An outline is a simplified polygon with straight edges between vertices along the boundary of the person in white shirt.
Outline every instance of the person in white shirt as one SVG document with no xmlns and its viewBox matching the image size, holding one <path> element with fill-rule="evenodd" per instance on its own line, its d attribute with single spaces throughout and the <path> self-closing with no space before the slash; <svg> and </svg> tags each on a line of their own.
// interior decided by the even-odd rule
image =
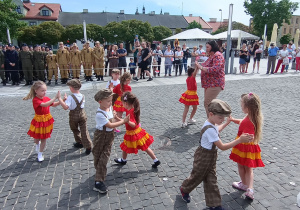
<svg viewBox="0 0 300 210">
<path fill-rule="evenodd" d="M 177 51 L 175 51 L 175 76 L 177 76 L 178 72 L 178 67 L 179 69 L 179 74 L 181 77 L 182 71 L 182 65 L 183 55 L 183 51 L 182 51 L 180 46 L 178 46 L 177 49 Z"/>
<path fill-rule="evenodd" d="M 90 154 L 92 146 L 92 144 L 88 129 L 87 128 L 87 118 L 86 113 L 84 109 L 84 105 L 85 101 L 84 97 L 85 96 L 80 93 L 81 84 L 80 80 L 76 79 L 71 80 L 66 83 L 69 87 L 72 94 L 67 97 L 66 93 L 63 101 L 60 96 L 59 99 L 61 105 L 65 110 L 69 109 L 70 110 L 69 115 L 69 124 L 72 131 L 73 132 L 76 143 L 74 143 L 74 147 L 78 148 L 82 148 L 82 147 L 86 148 L 85 154 L 89 155 Z M 79 126 L 80 130 L 78 128 Z"/>
<path fill-rule="evenodd" d="M 109 80 L 107 83 L 106 88 L 108 88 L 112 90 L 113 90 L 113 88 L 119 84 L 120 84 L 120 79 L 119 81 L 120 74 L 120 70 L 118 69 L 113 69 L 112 72 L 112 80 Z"/>
<path fill-rule="evenodd" d="M 107 165 L 110 155 L 112 146 L 114 139 L 114 128 L 115 128 L 129 121 L 129 115 L 122 119 L 118 118 L 115 113 L 113 115 L 112 108 L 112 98 L 114 93 L 109 89 L 103 89 L 95 94 L 94 98 L 100 106 L 97 110 L 95 119 L 96 121 L 96 130 L 94 134 L 93 142 L 94 146 L 92 151 L 94 158 L 94 166 L 96 170 L 95 179 L 95 187 L 92 189 L 101 193 L 107 193 L 107 188 L 104 183 L 107 171 Z M 112 118 L 118 120 L 118 122 L 112 122 Z"/>
<path fill-rule="evenodd" d="M 200 62 L 205 62 L 208 58 L 206 55 L 206 51 L 204 50 L 202 45 L 199 45 L 199 50 L 198 48 L 197 52 L 200 58 L 199 59 Z"/>
<path fill-rule="evenodd" d="M 280 66 L 282 64 L 281 74 L 282 72 L 283 74 L 285 67 L 285 65 L 287 65 L 289 61 L 288 59 L 289 51 L 287 49 L 287 44 L 284 44 L 282 45 L 283 49 L 279 51 L 279 57 L 275 72 L 273 73 L 277 73 Z"/>
<path fill-rule="evenodd" d="M 152 52 L 152 54 L 156 60 L 157 62 L 158 68 L 158 72 L 159 70 L 158 76 L 160 76 L 161 59 L 161 58 L 163 55 L 162 51 L 160 50 L 160 46 L 158 45 L 156 49 Z"/>
</svg>

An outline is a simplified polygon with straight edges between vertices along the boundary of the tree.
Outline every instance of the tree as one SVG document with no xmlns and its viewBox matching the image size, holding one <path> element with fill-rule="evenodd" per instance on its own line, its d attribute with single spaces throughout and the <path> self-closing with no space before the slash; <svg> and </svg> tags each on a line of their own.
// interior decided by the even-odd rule
<svg viewBox="0 0 300 210">
<path fill-rule="evenodd" d="M 37 35 L 42 42 L 47 43 L 52 45 L 56 44 L 60 41 L 62 40 L 62 36 L 64 33 L 64 27 L 59 23 L 55 21 L 47 21 L 45 22 L 44 22 L 38 26 Z"/>
<path fill-rule="evenodd" d="M 114 21 L 109 23 L 105 26 L 104 27 L 104 37 L 106 41 L 111 43 L 120 42 L 123 40 L 120 38 L 122 34 L 122 30 L 121 25 L 120 23 Z"/>
<path fill-rule="evenodd" d="M 172 35 L 172 31 L 167 27 L 163 26 L 155 26 L 151 29 L 153 29 L 154 40 L 156 41 L 160 41 Z"/>
<path fill-rule="evenodd" d="M 279 28 L 281 27 L 284 20 L 289 24 L 290 24 L 289 20 L 291 19 L 292 13 L 298 9 L 298 2 L 292 2 L 289 0 L 281 0 L 278 2 L 274 0 L 245 0 L 244 5 L 246 14 L 253 16 L 253 28 L 255 33 L 259 36 L 263 35 L 264 29 L 265 24 L 267 24 L 267 37 L 271 39 L 271 35 L 274 23 L 277 23 Z"/>
<path fill-rule="evenodd" d="M 250 32 L 250 31 L 249 27 L 239 22 L 233 21 L 232 24 L 232 30 L 241 30 L 246 32 Z M 221 24 L 219 28 L 214 32 L 213 31 L 212 35 L 218 34 L 224 32 L 228 30 L 228 23 L 225 23 Z"/>
<path fill-rule="evenodd" d="M 103 43 L 104 36 L 103 27 L 99 26 L 101 25 L 93 24 L 87 24 L 86 29 L 87 27 L 87 36 L 88 40 L 93 41 L 91 42 L 100 41 L 98 42 Z M 83 33 L 83 29 L 82 27 L 82 31 Z"/>
<path fill-rule="evenodd" d="M 9 27 L 11 39 L 12 38 L 16 38 L 18 34 L 17 33 L 18 29 L 22 27 L 26 26 L 26 23 L 22 21 L 18 20 L 20 19 L 24 16 L 23 15 L 16 12 L 17 5 L 12 2 L 12 0 L 1 0 L 0 3 L 0 33 L 0 41 L 3 42 L 7 42 L 7 34 L 6 32 Z"/>
<path fill-rule="evenodd" d="M 19 29 L 18 30 L 18 40 L 23 43 L 31 44 L 31 45 L 39 43 L 41 43 L 41 41 L 37 35 L 38 27 L 39 26 L 26 26 Z"/>
<path fill-rule="evenodd" d="M 81 24 L 74 24 L 66 27 L 62 36 L 62 41 L 67 42 L 69 40 L 70 43 L 73 43 L 77 41 L 75 40 L 83 40 L 84 36 L 83 29 L 83 25 Z"/>
<path fill-rule="evenodd" d="M 187 29 L 191 29 L 196 28 L 202 29 L 202 28 L 201 24 L 197 22 L 194 20 L 193 22 L 189 23 L 188 27 L 187 28 Z"/>
<path fill-rule="evenodd" d="M 182 31 L 182 29 L 180 28 L 176 28 L 175 30 L 175 34 L 181 33 Z"/>
<path fill-rule="evenodd" d="M 280 44 L 288 44 L 292 39 L 292 35 L 291 34 L 287 34 L 283 36 L 280 38 Z"/>
</svg>

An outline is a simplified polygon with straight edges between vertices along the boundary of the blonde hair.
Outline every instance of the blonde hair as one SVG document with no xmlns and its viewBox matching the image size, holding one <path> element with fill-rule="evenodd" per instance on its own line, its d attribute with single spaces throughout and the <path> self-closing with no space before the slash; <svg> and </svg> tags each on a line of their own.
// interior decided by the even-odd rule
<svg viewBox="0 0 300 210">
<path fill-rule="evenodd" d="M 27 95 L 27 96 L 22 99 L 25 100 L 26 100 L 34 98 L 36 96 L 36 92 L 34 92 L 40 88 L 40 87 L 44 85 L 46 86 L 46 84 L 42 81 L 36 81 L 36 83 L 35 81 L 31 87 L 30 91 Z"/>
<path fill-rule="evenodd" d="M 125 81 L 129 79 L 130 80 L 131 79 L 131 75 L 130 72 L 125 72 L 120 78 L 120 84 L 122 93 L 124 89 L 124 83 L 127 82 Z"/>
<path fill-rule="evenodd" d="M 255 129 L 254 139 L 254 143 L 257 144 L 259 143 L 262 137 L 262 136 L 263 116 L 261 108 L 261 102 L 259 96 L 253 93 L 248 93 L 250 94 L 243 94 L 241 97 L 241 99 L 244 105 L 248 110 L 248 116 L 250 120 L 253 124 Z"/>
</svg>

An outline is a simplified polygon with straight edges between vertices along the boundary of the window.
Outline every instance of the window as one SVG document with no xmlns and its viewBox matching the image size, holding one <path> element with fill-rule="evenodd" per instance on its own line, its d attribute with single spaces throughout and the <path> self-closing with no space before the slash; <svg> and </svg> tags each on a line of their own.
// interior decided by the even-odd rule
<svg viewBox="0 0 300 210">
<path fill-rule="evenodd" d="M 291 20 L 291 24 L 293 24 L 293 17 Z"/>
<path fill-rule="evenodd" d="M 286 34 L 286 28 L 284 28 L 284 30 L 283 34 Z"/>
<path fill-rule="evenodd" d="M 35 22 L 29 22 L 29 26 L 34 26 L 38 24 Z"/>
<path fill-rule="evenodd" d="M 298 24 L 298 17 L 296 20 L 296 24 Z"/>
<path fill-rule="evenodd" d="M 50 16 L 49 10 L 42 10 L 42 16 Z"/>
<path fill-rule="evenodd" d="M 16 11 L 17 13 L 21 14 L 21 10 L 20 6 L 17 6 Z"/>
<path fill-rule="evenodd" d="M 289 31 L 290 34 L 292 34 L 292 28 L 290 28 Z"/>
</svg>

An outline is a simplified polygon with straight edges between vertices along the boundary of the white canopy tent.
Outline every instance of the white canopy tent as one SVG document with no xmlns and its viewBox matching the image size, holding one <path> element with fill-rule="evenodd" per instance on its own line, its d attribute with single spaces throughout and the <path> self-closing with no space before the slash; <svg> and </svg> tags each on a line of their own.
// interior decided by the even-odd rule
<svg viewBox="0 0 300 210">
<path fill-rule="evenodd" d="M 231 33 L 231 39 L 234 40 L 238 40 L 239 36 L 240 32 L 241 34 L 241 39 L 244 40 L 257 40 L 261 39 L 259 37 L 254 35 L 241 30 L 232 30 Z M 213 39 L 222 40 L 227 40 L 227 31 L 220 33 L 213 36 L 215 38 Z"/>
<path fill-rule="evenodd" d="M 201 43 L 204 47 L 207 41 L 215 39 L 212 35 L 200 29 L 196 28 L 192 29 L 190 29 L 174 35 L 169 37 L 165 39 L 162 40 L 165 41 L 172 41 L 177 39 L 180 41 L 180 45 L 182 45 L 184 43 L 188 46 L 186 47 L 193 48 L 191 47 L 196 46 L 198 47 Z"/>
</svg>

